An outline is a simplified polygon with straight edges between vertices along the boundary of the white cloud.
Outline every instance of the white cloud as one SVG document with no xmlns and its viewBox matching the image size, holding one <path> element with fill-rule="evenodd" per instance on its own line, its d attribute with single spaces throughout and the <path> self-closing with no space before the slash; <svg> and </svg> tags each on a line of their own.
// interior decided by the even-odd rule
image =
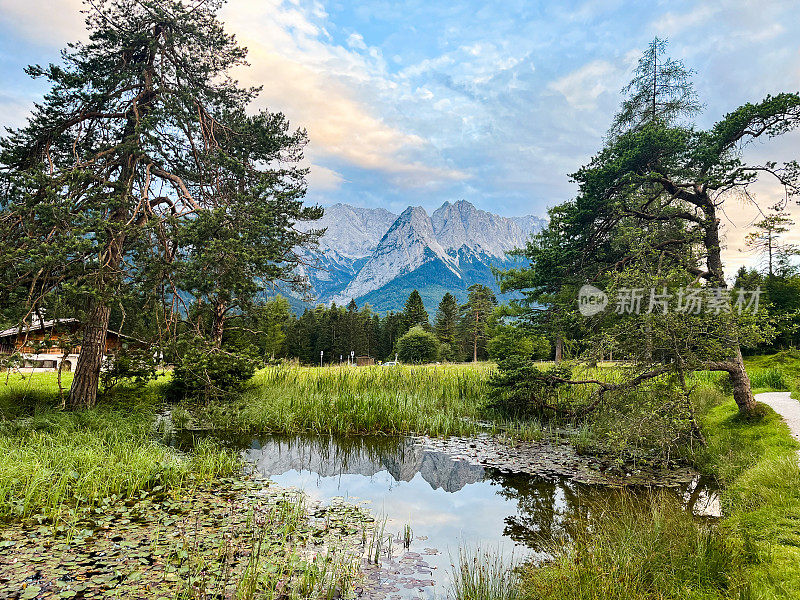
<svg viewBox="0 0 800 600">
<path fill-rule="evenodd" d="M 594 60 L 584 65 L 578 69 L 557 80 L 550 83 L 548 87 L 561 93 L 572 107 L 581 110 L 593 110 L 597 108 L 597 100 L 602 93 L 609 92 L 616 92 L 619 72 L 615 66 L 604 60 Z"/>
<path fill-rule="evenodd" d="M 339 173 L 322 165 L 309 164 L 309 173 L 307 177 L 309 188 L 314 191 L 329 191 L 339 189 L 345 181 L 344 177 Z"/>
<path fill-rule="evenodd" d="M 349 35 L 347 48 L 329 43 L 320 24 L 311 23 L 311 19 L 320 17 L 323 13 L 310 14 L 295 6 L 288 6 L 278 0 L 243 0 L 226 7 L 223 18 L 249 49 L 250 67 L 238 74 L 248 84 L 263 85 L 264 90 L 257 102 L 274 110 L 283 110 L 292 121 L 308 130 L 310 139 L 309 155 L 316 162 L 327 157 L 359 167 L 386 173 L 398 184 L 408 186 L 427 186 L 437 182 L 463 178 L 466 174 L 442 164 L 433 148 L 421 137 L 386 122 L 368 102 L 380 104 L 382 95 L 396 90 L 398 84 L 387 76 L 382 54 L 376 49 L 368 47 L 359 33 Z"/>
<path fill-rule="evenodd" d="M 285 112 L 294 125 L 307 128 L 311 142 L 308 152 L 313 162 L 330 157 L 358 167 L 386 173 L 401 185 L 426 186 L 437 182 L 465 178 L 466 174 L 443 164 L 435 149 L 421 137 L 384 121 L 377 106 L 382 94 L 396 89 L 397 84 L 385 75 L 385 64 L 378 48 L 368 48 L 361 35 L 354 32 L 348 40 L 349 48 L 332 44 L 324 25 L 327 15 L 322 4 L 316 2 L 306 11 L 297 3 L 286 3 L 279 0 L 238 0 L 225 6 L 221 16 L 229 31 L 234 32 L 241 43 L 249 48 L 248 60 L 251 66 L 242 69 L 236 75 L 246 85 L 263 85 L 264 90 L 257 102 L 260 106 Z M 84 35 L 80 0 L 62 0 L 58 2 L 43 0 L 0 0 L 4 20 L 19 28 L 32 40 L 59 47 L 71 40 Z M 325 185 L 338 185 L 341 181 L 329 175 L 318 179 Z"/>
<path fill-rule="evenodd" d="M 702 25 L 707 25 L 709 21 L 718 11 L 720 7 L 707 4 L 703 4 L 693 10 L 681 13 L 675 12 L 669 12 L 660 16 L 649 25 L 651 29 L 659 32 L 660 36 L 671 36 L 676 35 L 686 30 Z"/>
<path fill-rule="evenodd" d="M 0 19 L 12 28 L 37 43 L 45 45 L 55 44 L 59 46 L 68 41 L 78 38 L 85 38 L 84 17 L 80 12 L 84 3 L 80 0 L 0 0 Z"/>
<path fill-rule="evenodd" d="M 348 36 L 347 43 L 351 48 L 362 50 L 366 50 L 367 46 L 362 35 L 357 33 L 353 33 Z"/>
</svg>

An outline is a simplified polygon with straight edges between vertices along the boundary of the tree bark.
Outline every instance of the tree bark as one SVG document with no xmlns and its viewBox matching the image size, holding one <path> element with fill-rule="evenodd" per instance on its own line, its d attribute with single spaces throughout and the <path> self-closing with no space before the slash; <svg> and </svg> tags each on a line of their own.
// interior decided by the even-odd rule
<svg viewBox="0 0 800 600">
<path fill-rule="evenodd" d="M 716 215 L 716 208 L 709 198 L 704 196 L 705 201 L 702 205 L 706 222 L 704 226 L 705 233 L 704 243 L 707 253 L 707 265 L 710 276 L 709 280 L 722 288 L 727 288 L 724 276 L 719 229 L 719 220 Z M 749 414 L 754 408 L 756 403 L 752 392 L 751 383 L 746 371 L 740 346 L 738 342 L 734 342 L 733 350 L 734 354 L 733 360 L 718 363 L 719 369 L 728 372 L 733 386 L 733 394 L 740 414 Z"/>
<path fill-rule="evenodd" d="M 224 329 L 225 314 L 227 310 L 226 303 L 217 301 L 213 304 L 213 319 L 211 336 L 213 343 L 216 348 L 221 348 Z"/>
<path fill-rule="evenodd" d="M 99 299 L 94 299 L 87 320 L 84 324 L 83 337 L 69 397 L 69 407 L 74 408 L 87 408 L 92 407 L 96 404 L 98 392 L 100 372 L 104 355 L 110 314 L 110 308 Z"/>
<path fill-rule="evenodd" d="M 476 310 L 475 331 L 474 339 L 473 344 L 473 362 L 477 363 L 477 350 L 479 319 L 479 312 L 480 311 Z"/>
<path fill-rule="evenodd" d="M 563 339 L 559 334 L 556 339 L 555 348 L 555 363 L 557 364 L 561 362 L 563 353 Z"/>
<path fill-rule="evenodd" d="M 745 414 L 749 413 L 755 408 L 756 402 L 752 392 L 751 383 L 745 369 L 742 356 L 737 346 L 738 360 L 733 363 L 734 368 L 728 371 L 730 377 L 733 385 L 733 395 L 740 413 Z"/>
<path fill-rule="evenodd" d="M 749 377 L 744 366 L 743 358 L 740 349 L 737 344 L 736 349 L 736 355 L 733 360 L 707 363 L 707 368 L 718 371 L 724 371 L 728 373 L 732 383 L 734 399 L 741 414 L 747 414 L 751 412 L 755 406 L 756 402 L 753 394 Z"/>
</svg>

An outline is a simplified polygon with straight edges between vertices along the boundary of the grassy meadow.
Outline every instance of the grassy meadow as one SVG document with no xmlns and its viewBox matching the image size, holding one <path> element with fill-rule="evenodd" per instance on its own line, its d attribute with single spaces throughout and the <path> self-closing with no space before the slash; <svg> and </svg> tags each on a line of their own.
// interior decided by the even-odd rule
<svg viewBox="0 0 800 600">
<path fill-rule="evenodd" d="M 36 373 L 24 376 L 9 374 L 6 385 L 0 385 L 0 520 L 7 521 L 36 517 L 52 521 L 70 520 L 75 506 L 93 507 L 110 498 L 125 500 L 154 489 L 179 492 L 190 488 L 196 483 L 231 474 L 239 467 L 238 460 L 232 453 L 207 442 L 200 443 L 191 454 L 183 454 L 159 442 L 153 428 L 158 400 L 151 390 L 121 393 L 107 399 L 97 408 L 73 412 L 61 410 L 55 373 Z M 71 377 L 64 374 L 62 382 L 68 389 Z"/>
<path fill-rule="evenodd" d="M 537 566 L 523 566 L 512 576 L 489 555 L 467 558 L 463 552 L 456 570 L 455 598 L 601 599 L 766 598 L 800 597 L 800 484 L 795 443 L 779 416 L 765 406 L 760 417 L 749 422 L 740 419 L 722 373 L 699 372 L 689 377 L 697 417 L 708 444 L 682 456 L 721 484 L 724 519 L 712 522 L 692 518 L 671 496 L 654 494 L 643 502 L 632 497 L 591 511 L 573 539 L 552 541 L 553 560 Z M 77 509 L 106 511 L 147 494 L 183 497 L 239 471 L 239 461 L 233 454 L 206 440 L 186 454 L 162 443 L 153 423 L 163 404 L 158 383 L 139 390 L 121 389 L 103 399 L 98 408 L 75 412 L 62 410 L 56 374 L 38 373 L 31 376 L 8 375 L 0 387 L 0 519 L 8 524 L 29 521 L 67 523 L 77 518 Z M 353 368 L 282 365 L 261 369 L 240 396 L 224 404 L 172 406 L 174 422 L 240 433 L 401 434 L 462 435 L 474 433 L 488 418 L 507 439 L 540 439 L 549 432 L 537 422 L 507 423 L 487 408 L 492 363 L 473 365 L 441 365 Z M 582 421 L 571 441 L 590 454 L 604 436 L 620 447 L 625 439 L 613 436 L 652 414 L 633 411 L 637 398 L 632 403 Z M 799 390 L 800 356 L 787 351 L 776 356 L 747 358 L 747 366 L 755 391 Z M 621 374 L 617 367 L 605 364 L 591 373 L 613 379 Z M 638 445 L 659 444 L 658 438 L 639 437 Z M 569 389 L 573 401 L 586 391 Z M 62 387 L 68 389 L 71 375 L 63 374 Z"/>
</svg>

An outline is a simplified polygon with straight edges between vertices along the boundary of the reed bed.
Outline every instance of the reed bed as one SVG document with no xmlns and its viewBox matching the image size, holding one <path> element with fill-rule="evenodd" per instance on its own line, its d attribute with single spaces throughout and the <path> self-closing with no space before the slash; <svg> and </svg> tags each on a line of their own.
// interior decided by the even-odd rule
<svg viewBox="0 0 800 600">
<path fill-rule="evenodd" d="M 8 385 L 0 385 L 0 521 L 6 521 L 37 516 L 50 520 L 64 519 L 73 508 L 98 506 L 106 499 L 124 500 L 152 490 L 180 490 L 195 482 L 233 473 L 239 466 L 238 457 L 209 441 L 200 442 L 190 454 L 184 454 L 161 443 L 153 430 L 155 405 L 147 393 L 111 400 L 107 406 L 72 412 L 58 410 L 59 398 L 53 373 L 37 373 L 23 379 L 16 375 L 10 376 Z"/>
<path fill-rule="evenodd" d="M 489 394 L 489 378 L 494 368 L 491 364 L 476 365 L 448 365 L 377 367 L 338 367 L 316 368 L 285 365 L 267 368 L 258 372 L 234 410 L 227 406 L 208 407 L 203 415 L 216 427 L 245 433 L 294 433 L 303 432 L 323 434 L 421 434 L 440 435 L 473 433 Z"/>
<path fill-rule="evenodd" d="M 491 552 L 485 549 L 476 549 L 460 548 L 459 553 L 458 566 L 454 565 L 451 588 L 447 597 L 452 600 L 519 600 L 523 597 L 519 582 L 519 577 L 512 560 L 506 561 L 501 554 Z"/>
<path fill-rule="evenodd" d="M 538 566 L 532 565 L 524 569 L 522 584 L 524 597 L 540 599 L 603 600 L 713 598 L 735 597 L 743 588 L 739 573 L 741 556 L 732 554 L 723 535 L 714 525 L 696 521 L 675 499 L 667 494 L 651 494 L 642 498 L 622 492 L 618 497 L 590 507 L 574 526 L 573 538 L 554 542 L 550 551 L 553 559 Z"/>
</svg>

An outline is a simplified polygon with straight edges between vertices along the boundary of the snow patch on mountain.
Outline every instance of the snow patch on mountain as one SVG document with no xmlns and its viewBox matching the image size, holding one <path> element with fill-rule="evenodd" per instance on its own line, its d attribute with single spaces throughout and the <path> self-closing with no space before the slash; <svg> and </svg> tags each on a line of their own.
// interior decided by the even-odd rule
<svg viewBox="0 0 800 600">
<path fill-rule="evenodd" d="M 441 262 L 457 276 L 461 277 L 457 265 L 454 260 L 437 241 L 431 219 L 422 207 L 409 207 L 399 216 L 386 233 L 369 259 L 354 279 L 340 294 L 333 298 L 334 302 L 343 303 L 352 298 L 358 298 L 387 284 L 397 278 L 412 272 L 428 262 L 437 260 Z"/>
</svg>

